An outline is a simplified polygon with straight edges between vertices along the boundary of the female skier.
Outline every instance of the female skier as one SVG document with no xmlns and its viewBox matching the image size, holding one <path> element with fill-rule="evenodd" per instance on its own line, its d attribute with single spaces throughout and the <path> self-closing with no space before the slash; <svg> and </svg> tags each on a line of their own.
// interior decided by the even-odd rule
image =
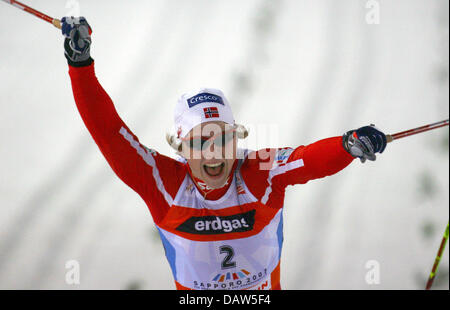
<svg viewBox="0 0 450 310">
<path fill-rule="evenodd" d="M 376 160 L 376 153 L 383 153 L 387 143 L 385 134 L 370 125 L 304 146 L 293 148 L 264 149 L 259 151 L 237 150 L 237 139 L 246 137 L 248 133 L 244 126 L 236 124 L 229 104 L 222 92 L 215 89 L 201 89 L 181 96 L 176 105 L 174 118 L 176 133 L 167 136 L 168 142 L 183 159 L 179 160 L 172 159 L 144 146 L 119 117 L 110 98 L 98 82 L 94 70 L 94 62 L 90 55 L 91 29 L 85 18 L 64 17 L 62 21 L 62 32 L 65 37 L 64 46 L 76 105 L 87 128 L 105 158 L 118 177 L 142 197 L 148 207 L 159 232 L 177 289 L 280 289 L 280 259 L 283 240 L 283 219 L 282 214 L 285 189 L 288 185 L 304 184 L 311 180 L 333 175 L 348 166 L 355 158 Z"/>
</svg>

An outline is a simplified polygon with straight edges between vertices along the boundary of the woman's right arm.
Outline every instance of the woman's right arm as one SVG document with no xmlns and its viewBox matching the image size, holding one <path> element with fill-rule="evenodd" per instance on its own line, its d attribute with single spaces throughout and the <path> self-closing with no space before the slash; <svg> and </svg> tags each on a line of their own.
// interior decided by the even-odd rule
<svg viewBox="0 0 450 310">
<path fill-rule="evenodd" d="M 170 206 L 178 188 L 185 176 L 185 168 L 183 164 L 171 158 L 162 155 L 153 150 L 147 148 L 140 143 L 138 139 L 119 116 L 111 99 L 100 84 L 95 74 L 93 61 L 89 54 L 82 55 L 89 52 L 89 48 L 84 47 L 84 51 L 77 54 L 72 41 L 77 40 L 90 46 L 90 36 L 87 23 L 85 30 L 81 30 L 81 36 L 74 35 L 74 28 L 70 28 L 66 18 L 62 18 L 63 32 L 66 36 L 65 46 L 73 92 L 77 108 L 83 121 L 98 147 L 111 167 L 118 177 L 140 195 L 147 203 L 156 223 L 164 216 Z M 76 58 L 70 55 L 71 51 L 76 54 Z"/>
</svg>

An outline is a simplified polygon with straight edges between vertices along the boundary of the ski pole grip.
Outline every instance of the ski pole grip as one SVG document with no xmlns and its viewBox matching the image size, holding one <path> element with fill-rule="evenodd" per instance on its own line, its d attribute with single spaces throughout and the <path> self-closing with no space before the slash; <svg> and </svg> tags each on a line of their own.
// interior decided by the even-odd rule
<svg viewBox="0 0 450 310">
<path fill-rule="evenodd" d="M 53 19 L 52 23 L 56 28 L 60 29 L 62 28 L 61 23 L 62 22 L 58 19 Z"/>
</svg>

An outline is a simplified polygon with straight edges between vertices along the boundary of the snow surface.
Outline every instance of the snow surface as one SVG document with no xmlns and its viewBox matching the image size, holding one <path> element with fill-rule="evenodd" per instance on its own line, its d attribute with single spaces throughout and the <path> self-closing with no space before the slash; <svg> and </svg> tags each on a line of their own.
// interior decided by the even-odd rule
<svg viewBox="0 0 450 310">
<path fill-rule="evenodd" d="M 374 1 L 358 0 L 245 0 L 215 0 L 77 1 L 23 0 L 35 8 L 57 17 L 80 14 L 87 17 L 94 30 L 92 52 L 100 82 L 113 99 L 120 115 L 144 144 L 165 154 L 174 154 L 164 140 L 165 130 L 171 126 L 174 101 L 184 92 L 201 86 L 222 88 L 231 102 L 237 121 L 254 127 L 260 146 L 296 146 L 343 133 L 348 130 L 372 123 L 389 134 L 448 118 L 448 0 L 417 0 L 375 1 L 380 4 L 380 24 L 366 24 L 367 4 Z M 86 130 L 75 108 L 60 33 L 49 25 L 2 2 L 0 10 L 0 289 L 175 289 L 171 272 L 149 212 L 142 200 L 114 175 Z M 285 223 L 281 278 L 283 289 L 423 289 L 449 217 L 448 127 L 391 143 L 376 162 L 361 163 L 357 160 L 337 175 L 287 189 L 284 216 Z M 66 261 L 77 260 L 81 265 L 80 285 L 66 285 Z M 447 245 L 434 288 L 448 289 L 449 255 Z M 366 277 L 373 260 L 379 263 L 380 284 L 367 284 Z M 263 129 L 275 127 L 276 139 L 264 140 Z"/>
</svg>

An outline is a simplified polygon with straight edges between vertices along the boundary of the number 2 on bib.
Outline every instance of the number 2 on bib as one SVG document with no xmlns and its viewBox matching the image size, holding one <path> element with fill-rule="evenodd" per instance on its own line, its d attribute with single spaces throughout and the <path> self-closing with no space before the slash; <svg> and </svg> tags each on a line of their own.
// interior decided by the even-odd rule
<svg viewBox="0 0 450 310">
<path fill-rule="evenodd" d="M 226 255 L 221 264 L 221 268 L 223 269 L 227 269 L 236 267 L 236 262 L 232 261 L 232 260 L 234 256 L 234 251 L 232 247 L 227 245 L 220 247 L 220 254 L 226 254 Z"/>
</svg>

